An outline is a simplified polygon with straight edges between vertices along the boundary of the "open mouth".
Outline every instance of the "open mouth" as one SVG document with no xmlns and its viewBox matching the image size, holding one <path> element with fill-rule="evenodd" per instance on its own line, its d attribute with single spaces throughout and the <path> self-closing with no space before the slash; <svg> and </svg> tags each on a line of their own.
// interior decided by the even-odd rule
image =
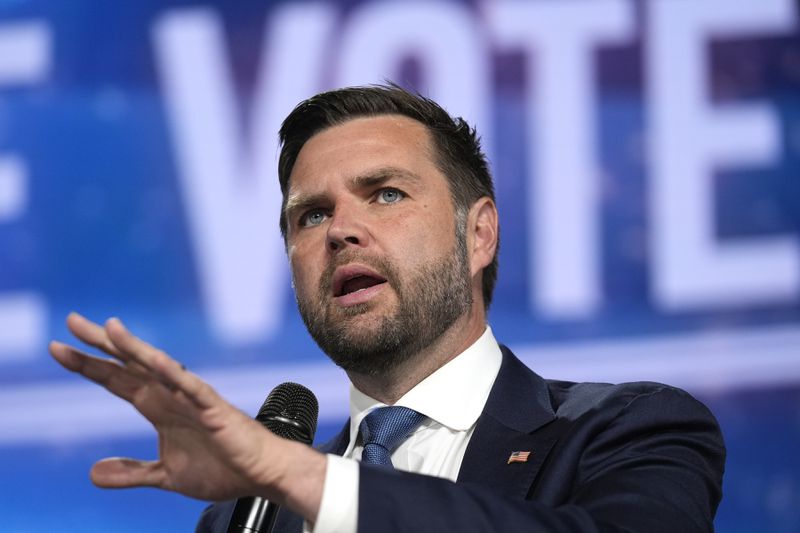
<svg viewBox="0 0 800 533">
<path fill-rule="evenodd" d="M 361 265 L 348 265 L 339 268 L 334 274 L 333 281 L 333 297 L 340 297 L 366 290 L 372 287 L 386 283 L 387 279 L 365 266 Z"/>
<path fill-rule="evenodd" d="M 386 283 L 387 280 L 369 275 L 356 275 L 356 276 L 343 281 L 337 291 L 335 291 L 334 296 L 342 296 L 364 290 L 379 284 Z"/>
</svg>

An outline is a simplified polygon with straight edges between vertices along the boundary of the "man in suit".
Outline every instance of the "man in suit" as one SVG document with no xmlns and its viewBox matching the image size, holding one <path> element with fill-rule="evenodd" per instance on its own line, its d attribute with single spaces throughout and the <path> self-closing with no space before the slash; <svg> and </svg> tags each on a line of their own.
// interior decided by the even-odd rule
<svg viewBox="0 0 800 533">
<path fill-rule="evenodd" d="M 255 494 L 284 505 L 276 531 L 531 531 L 709 531 L 721 494 L 724 448 L 716 421 L 706 408 L 682 391 L 661 384 L 580 384 L 543 380 L 496 342 L 485 319 L 497 273 L 498 221 L 491 178 L 475 131 L 433 102 L 393 86 L 344 89 L 318 95 L 300 104 L 282 125 L 279 175 L 283 196 L 281 221 L 300 312 L 313 338 L 351 380 L 351 417 L 342 432 L 320 452 L 276 437 L 225 402 L 213 390 L 166 355 L 134 337 L 114 318 L 101 327 L 73 314 L 67 319 L 71 330 L 80 340 L 109 354 L 116 360 L 96 359 L 64 344 L 53 343 L 50 350 L 57 360 L 131 402 L 159 429 L 161 456 L 155 463 L 113 458 L 96 464 L 91 475 L 98 486 L 155 486 L 215 502 Z M 224 531 L 233 506 L 230 501 L 207 508 L 197 530 Z"/>
</svg>

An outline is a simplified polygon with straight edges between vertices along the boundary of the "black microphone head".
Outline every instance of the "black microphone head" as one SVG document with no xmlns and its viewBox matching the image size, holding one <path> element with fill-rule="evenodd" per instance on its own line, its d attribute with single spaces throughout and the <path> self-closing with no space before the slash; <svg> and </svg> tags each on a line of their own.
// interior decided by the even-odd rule
<svg viewBox="0 0 800 533">
<path fill-rule="evenodd" d="M 316 398 L 310 390 L 302 385 L 290 382 L 285 382 L 275 387 L 270 393 L 255 418 L 276 435 L 291 440 L 311 444 L 316 430 L 318 414 L 318 403 Z"/>
</svg>

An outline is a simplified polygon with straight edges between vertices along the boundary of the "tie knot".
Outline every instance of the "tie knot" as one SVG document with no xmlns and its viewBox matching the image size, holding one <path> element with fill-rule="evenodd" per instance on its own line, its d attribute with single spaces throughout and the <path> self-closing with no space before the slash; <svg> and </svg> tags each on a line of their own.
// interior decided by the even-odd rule
<svg viewBox="0 0 800 533">
<path fill-rule="evenodd" d="M 363 441 L 364 449 L 362 453 L 362 462 L 376 464 L 391 465 L 390 455 L 415 428 L 424 420 L 425 416 L 409 408 L 398 406 L 389 406 L 376 409 L 369 413 L 362 421 L 360 425 L 360 431 Z"/>
</svg>

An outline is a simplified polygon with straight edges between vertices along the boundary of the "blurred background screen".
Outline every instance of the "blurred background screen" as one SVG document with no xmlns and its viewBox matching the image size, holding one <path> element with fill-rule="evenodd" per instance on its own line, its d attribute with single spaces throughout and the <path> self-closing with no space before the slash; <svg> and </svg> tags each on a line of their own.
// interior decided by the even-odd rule
<svg viewBox="0 0 800 533">
<path fill-rule="evenodd" d="M 91 486 L 87 473 L 93 461 L 111 454 L 155 458 L 157 437 L 128 405 L 59 368 L 46 353 L 48 339 L 69 339 L 63 320 L 71 309 L 100 321 L 119 315 L 138 335 L 168 351 L 253 415 L 272 386 L 289 379 L 315 390 L 322 405 L 318 441 L 333 435 L 347 418 L 347 378 L 320 353 L 297 316 L 278 223 L 277 128 L 298 101 L 327 88 L 392 80 L 426 94 L 478 127 L 495 175 L 502 228 L 499 283 L 489 318 L 497 336 L 545 378 L 602 381 L 655 380 L 683 387 L 712 407 L 722 426 L 729 452 L 718 532 L 800 531 L 800 9 L 794 0 L 353 1 L 141 0 L 0 0 L 0 499 L 2 531 L 190 531 L 204 503 L 153 490 L 104 491 Z"/>
</svg>

